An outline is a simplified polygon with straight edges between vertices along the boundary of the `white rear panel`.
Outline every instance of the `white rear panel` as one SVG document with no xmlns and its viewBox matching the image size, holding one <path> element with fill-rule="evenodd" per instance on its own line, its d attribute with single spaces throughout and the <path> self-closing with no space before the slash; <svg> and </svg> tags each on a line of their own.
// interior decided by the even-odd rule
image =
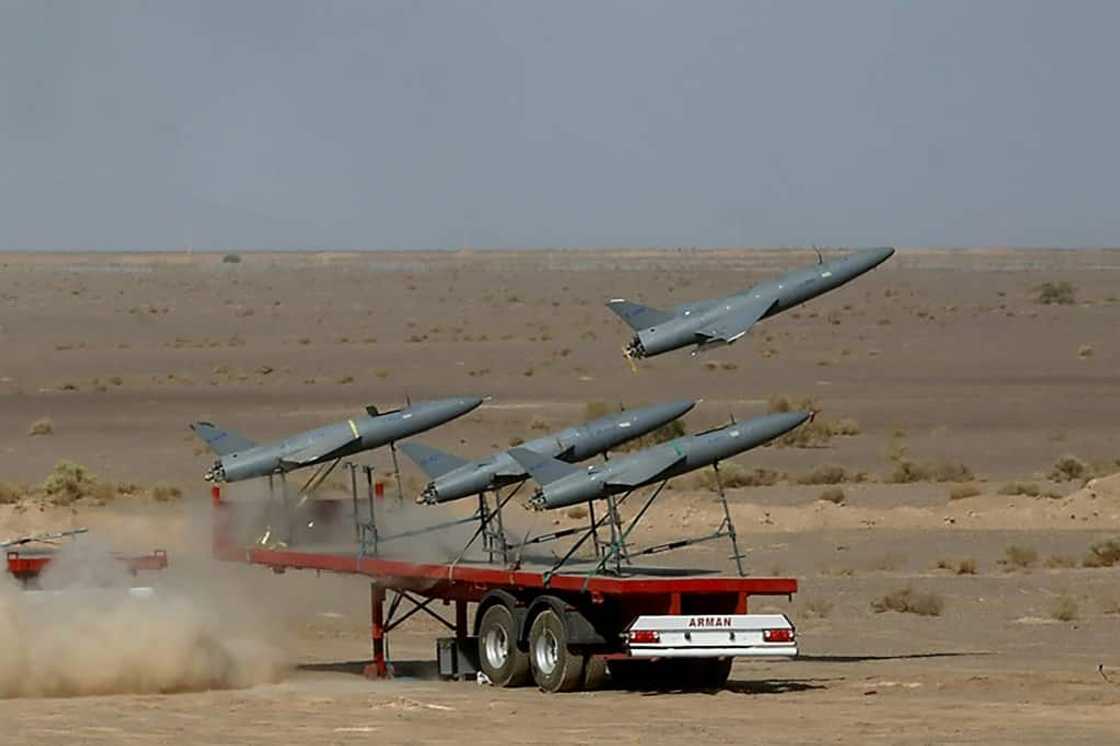
<svg viewBox="0 0 1120 746">
<path fill-rule="evenodd" d="M 638 617 L 627 631 L 627 645 L 631 657 L 663 657 L 796 656 L 798 652 L 792 622 L 783 614 L 718 614 L 714 615 L 652 615 Z M 788 631 L 791 639 L 771 642 L 765 639 L 766 630 Z M 634 633 L 642 633 L 635 640 Z M 647 639 L 656 634 L 656 640 Z"/>
</svg>

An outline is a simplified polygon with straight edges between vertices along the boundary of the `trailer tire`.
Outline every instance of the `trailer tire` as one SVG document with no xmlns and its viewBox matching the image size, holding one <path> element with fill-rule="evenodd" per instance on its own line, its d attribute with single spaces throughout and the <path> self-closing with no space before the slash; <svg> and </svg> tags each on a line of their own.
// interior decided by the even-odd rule
<svg viewBox="0 0 1120 746">
<path fill-rule="evenodd" d="M 545 608 L 534 618 L 529 635 L 529 657 L 533 679 L 541 690 L 550 693 L 577 691 L 584 683 L 585 655 L 569 651 L 567 631 L 563 620 L 552 608 Z"/>
<path fill-rule="evenodd" d="M 610 678 L 615 688 L 637 691 L 656 689 L 660 684 L 660 679 L 658 675 L 658 667 L 654 661 L 637 659 L 612 659 L 607 664 Z"/>
<path fill-rule="evenodd" d="M 607 678 L 607 664 L 606 659 L 598 656 L 588 655 L 585 660 L 585 664 L 583 682 L 583 689 L 589 691 L 594 691 L 604 688 Z"/>
<path fill-rule="evenodd" d="M 517 646 L 517 625 L 513 614 L 507 606 L 501 603 L 495 603 L 485 611 L 479 623 L 478 635 L 479 663 L 483 672 L 496 687 L 515 687 L 527 685 L 532 677 L 530 668 L 529 656 Z"/>
<path fill-rule="evenodd" d="M 733 662 L 733 658 L 727 657 L 725 658 L 714 658 L 692 659 L 682 661 L 685 665 L 684 680 L 688 688 L 694 690 L 713 690 L 722 689 L 728 680 Z"/>
</svg>

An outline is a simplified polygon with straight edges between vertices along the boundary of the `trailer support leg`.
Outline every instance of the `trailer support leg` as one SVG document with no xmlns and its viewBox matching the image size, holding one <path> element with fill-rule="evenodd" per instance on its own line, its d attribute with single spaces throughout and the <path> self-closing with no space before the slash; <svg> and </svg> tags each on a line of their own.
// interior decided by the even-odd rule
<svg viewBox="0 0 1120 746">
<path fill-rule="evenodd" d="M 390 446 L 397 490 L 398 504 L 403 503 L 404 499 L 403 490 L 396 447 L 394 441 L 390 441 Z"/>
<path fill-rule="evenodd" d="M 385 635 L 384 614 L 385 588 L 375 583 L 371 583 L 371 626 L 372 662 L 364 668 L 364 673 L 367 678 L 388 678 L 389 675 L 385 649 Z"/>
<path fill-rule="evenodd" d="M 731 516 L 718 464 L 716 461 L 712 466 L 715 475 L 719 497 L 723 510 L 724 516 L 720 531 L 725 531 L 730 540 L 733 552 L 733 556 L 739 576 L 745 576 L 741 553 L 738 546 L 736 529 Z"/>
</svg>

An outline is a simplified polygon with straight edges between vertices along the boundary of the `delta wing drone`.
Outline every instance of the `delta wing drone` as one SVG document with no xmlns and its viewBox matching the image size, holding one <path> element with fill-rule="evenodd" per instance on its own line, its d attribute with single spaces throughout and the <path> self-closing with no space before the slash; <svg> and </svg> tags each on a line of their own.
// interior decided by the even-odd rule
<svg viewBox="0 0 1120 746">
<path fill-rule="evenodd" d="M 684 436 L 605 463 L 581 467 L 522 448 L 513 448 L 508 452 L 540 486 L 528 502 L 537 510 L 562 508 L 627 492 L 714 464 L 782 436 L 809 420 L 812 414 L 806 410 L 761 416 L 741 423 L 734 423 L 697 434 Z"/>
<path fill-rule="evenodd" d="M 635 331 L 635 336 L 623 350 L 629 360 L 650 357 L 695 344 L 692 355 L 709 348 L 733 344 L 761 320 L 787 310 L 838 287 L 871 270 L 892 256 L 895 249 L 887 247 L 860 250 L 838 259 L 793 271 L 736 294 L 679 305 L 666 312 L 622 299 L 612 299 L 607 306 Z"/>
<path fill-rule="evenodd" d="M 472 411 L 485 400 L 478 397 L 457 397 L 410 404 L 403 409 L 381 412 L 369 405 L 364 413 L 340 422 L 299 433 L 281 440 L 263 444 L 257 444 L 231 431 L 221 429 L 209 422 L 195 422 L 190 427 L 219 458 L 204 477 L 207 481 L 232 482 L 286 472 L 309 466 L 331 462 L 359 452 L 380 447 L 438 426 Z"/>
<path fill-rule="evenodd" d="M 683 400 L 619 412 L 526 442 L 519 449 L 571 463 L 581 461 L 610 450 L 623 443 L 645 435 L 690 411 L 695 401 Z M 469 461 L 417 442 L 402 443 L 400 447 L 431 480 L 418 498 L 418 502 L 434 504 L 456 500 L 523 481 L 529 476 L 526 470 L 505 451 L 477 460 Z"/>
</svg>

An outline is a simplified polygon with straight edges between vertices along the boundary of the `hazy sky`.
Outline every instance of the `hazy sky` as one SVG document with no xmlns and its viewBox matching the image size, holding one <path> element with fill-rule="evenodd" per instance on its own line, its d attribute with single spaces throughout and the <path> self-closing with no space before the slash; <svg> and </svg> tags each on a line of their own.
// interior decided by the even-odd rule
<svg viewBox="0 0 1120 746">
<path fill-rule="evenodd" d="M 1120 245 L 1120 2 L 600 2 L 60 2 L 0 0 L 0 249 L 400 248 L 797 245 Z"/>
</svg>

